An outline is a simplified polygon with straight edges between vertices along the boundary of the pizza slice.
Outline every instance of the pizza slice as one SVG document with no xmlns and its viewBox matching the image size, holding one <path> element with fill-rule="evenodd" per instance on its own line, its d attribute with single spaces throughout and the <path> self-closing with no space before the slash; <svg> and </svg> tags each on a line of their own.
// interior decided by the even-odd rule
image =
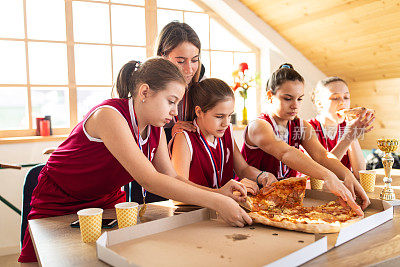
<svg viewBox="0 0 400 267">
<path fill-rule="evenodd" d="M 374 111 L 375 110 L 367 109 L 364 107 L 358 107 L 354 108 L 348 109 L 343 109 L 336 112 L 339 117 L 340 118 L 344 119 L 351 120 L 358 118 L 362 112 L 363 112 L 366 110 L 369 112 L 374 113 Z"/>
<path fill-rule="evenodd" d="M 362 219 L 364 217 L 358 215 L 348 207 L 344 207 L 335 201 L 332 201 L 326 204 L 314 207 L 305 207 L 299 206 L 292 208 L 276 208 L 265 210 L 261 210 L 257 212 L 250 212 L 249 215 L 253 220 L 254 222 L 285 229 L 310 233 L 332 233 L 339 232 L 341 228 L 351 224 Z"/>
<path fill-rule="evenodd" d="M 262 188 L 257 195 L 253 196 L 248 196 L 245 204 L 244 205 L 245 208 L 250 211 L 256 211 L 269 209 L 273 208 L 278 207 L 290 208 L 302 205 L 305 194 L 306 182 L 306 177 L 293 177 L 291 178 L 285 179 L 274 183 L 268 187 Z"/>
</svg>

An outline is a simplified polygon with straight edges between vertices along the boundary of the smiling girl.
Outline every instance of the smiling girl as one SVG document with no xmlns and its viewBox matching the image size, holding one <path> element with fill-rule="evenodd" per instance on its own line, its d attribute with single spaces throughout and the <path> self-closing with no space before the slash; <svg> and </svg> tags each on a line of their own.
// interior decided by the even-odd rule
<svg viewBox="0 0 400 267">
<path fill-rule="evenodd" d="M 202 81 L 194 86 L 195 90 L 189 91 L 189 106 L 191 111 L 190 115 L 196 128 L 196 132 L 183 131 L 182 133 L 177 133 L 171 144 L 171 150 L 172 162 L 177 173 L 181 176 L 197 184 L 213 188 L 218 188 L 223 186 L 237 175 L 241 180 L 248 187 L 248 191 L 254 194 L 259 190 L 257 184 L 265 186 L 277 181 L 274 175 L 259 170 L 248 165 L 243 158 L 239 150 L 233 137 L 230 121 L 230 117 L 234 110 L 234 95 L 232 90 L 224 81 L 213 78 L 209 78 Z"/>
<path fill-rule="evenodd" d="M 370 202 L 365 192 L 349 169 L 342 165 L 339 160 L 326 150 L 319 142 L 311 125 L 307 122 L 297 117 L 301 102 L 304 96 L 304 78 L 289 64 L 282 64 L 279 69 L 272 74 L 267 84 L 267 95 L 271 108 L 271 112 L 267 114 L 261 114 L 259 118 L 249 124 L 245 130 L 245 142 L 242 149 L 242 153 L 249 165 L 265 171 L 269 171 L 280 179 L 284 179 L 295 175 L 297 171 L 318 179 L 324 180 L 327 187 L 330 191 L 348 203 L 351 208 L 361 215 L 362 211 L 355 201 L 356 194 L 363 200 L 362 209 L 366 208 Z M 303 146 L 311 158 L 306 155 L 299 150 L 299 145 Z M 338 178 L 344 179 L 344 185 Z"/>
</svg>

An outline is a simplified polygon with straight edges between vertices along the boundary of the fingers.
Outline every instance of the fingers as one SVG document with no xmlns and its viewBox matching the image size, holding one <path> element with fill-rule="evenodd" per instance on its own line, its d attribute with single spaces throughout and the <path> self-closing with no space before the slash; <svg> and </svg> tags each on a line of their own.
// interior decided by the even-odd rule
<svg viewBox="0 0 400 267">
<path fill-rule="evenodd" d="M 355 187 L 356 193 L 361 197 L 362 201 L 362 205 L 361 208 L 364 210 L 369 206 L 371 202 L 369 198 L 363 188 L 358 184 L 356 188 Z"/>
<path fill-rule="evenodd" d="M 248 214 L 246 212 L 242 211 L 243 213 L 243 218 L 246 224 L 247 223 L 249 225 L 251 225 L 253 221 L 252 220 Z"/>
<path fill-rule="evenodd" d="M 232 181 L 228 182 L 232 184 L 230 185 L 232 189 L 239 191 L 241 194 L 241 196 L 246 196 L 247 194 L 247 190 L 245 186 L 241 183 L 237 182 L 233 180 L 230 180 Z"/>
<path fill-rule="evenodd" d="M 194 126 L 192 122 L 188 121 L 179 121 L 175 124 L 177 124 L 179 128 L 187 131 L 192 131 L 192 132 L 196 131 L 196 127 Z"/>
<path fill-rule="evenodd" d="M 347 203 L 354 212 L 356 212 L 357 215 L 361 216 L 365 215 L 364 214 L 362 210 L 357 204 L 354 199 L 350 198 L 348 198 Z"/>
</svg>

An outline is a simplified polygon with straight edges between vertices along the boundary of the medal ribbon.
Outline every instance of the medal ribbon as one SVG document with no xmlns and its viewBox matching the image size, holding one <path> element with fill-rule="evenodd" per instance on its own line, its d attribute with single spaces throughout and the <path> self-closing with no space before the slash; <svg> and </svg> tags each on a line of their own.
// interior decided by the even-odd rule
<svg viewBox="0 0 400 267">
<path fill-rule="evenodd" d="M 221 138 L 217 138 L 217 150 L 219 153 L 219 157 L 220 155 L 221 162 L 219 170 L 218 169 L 216 160 L 213 152 L 208 144 L 208 143 L 204 136 L 199 129 L 199 132 L 200 138 L 203 143 L 210 158 L 214 172 L 214 181 L 217 188 L 219 188 L 222 182 L 223 167 L 224 161 L 224 155 L 222 143 Z"/>
<path fill-rule="evenodd" d="M 285 141 L 288 145 L 290 145 L 289 142 L 291 139 L 292 132 L 291 131 L 291 124 L 289 120 L 287 129 L 289 134 L 287 140 L 286 140 L 282 137 L 281 136 L 279 132 L 278 127 L 274 119 L 271 115 L 268 115 L 273 125 L 273 129 L 276 136 L 278 136 L 281 140 Z M 279 168 L 278 179 L 281 179 L 286 177 L 290 170 L 287 166 L 280 161 L 279 164 Z"/>
<path fill-rule="evenodd" d="M 138 122 L 134 108 L 133 106 L 134 122 L 137 127 L 138 128 L 134 129 L 135 137 L 137 139 L 137 143 L 139 147 L 143 154 L 143 148 L 140 142 L 141 138 L 139 129 L 138 124 Z M 143 199 L 145 201 L 146 194 L 147 194 L 146 190 L 142 187 L 141 186 Z M 147 153 L 147 157 L 150 161 L 150 146 L 151 145 L 147 144 L 148 149 Z"/>
</svg>

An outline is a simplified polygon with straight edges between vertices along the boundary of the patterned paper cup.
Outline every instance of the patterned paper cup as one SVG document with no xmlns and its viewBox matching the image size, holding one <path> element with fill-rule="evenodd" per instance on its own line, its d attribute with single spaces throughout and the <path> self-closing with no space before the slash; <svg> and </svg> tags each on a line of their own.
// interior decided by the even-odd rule
<svg viewBox="0 0 400 267">
<path fill-rule="evenodd" d="M 310 177 L 310 181 L 311 189 L 317 189 L 321 190 L 323 187 L 324 181 L 322 180 Z"/>
<path fill-rule="evenodd" d="M 99 208 L 87 208 L 89 209 L 84 209 L 77 212 L 79 219 L 80 229 L 81 231 L 82 241 L 86 243 L 95 242 L 100 237 L 101 233 L 101 229 L 103 209 Z"/>
<path fill-rule="evenodd" d="M 121 228 L 128 227 L 134 225 L 136 225 L 137 221 L 138 207 L 139 204 L 135 202 L 124 202 L 115 205 L 118 223 L 118 227 Z"/>
<path fill-rule="evenodd" d="M 376 179 L 376 172 L 373 170 L 361 170 L 360 172 L 359 170 L 360 183 L 366 192 L 374 192 L 375 183 Z"/>
</svg>

